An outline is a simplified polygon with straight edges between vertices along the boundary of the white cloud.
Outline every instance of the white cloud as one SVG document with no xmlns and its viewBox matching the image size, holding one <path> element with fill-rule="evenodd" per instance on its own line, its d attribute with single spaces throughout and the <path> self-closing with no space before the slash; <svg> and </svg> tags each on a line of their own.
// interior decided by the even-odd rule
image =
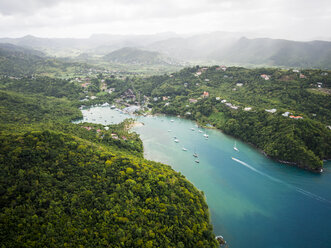
<svg viewBox="0 0 331 248">
<path fill-rule="evenodd" d="M 308 39 L 315 36 L 331 36 L 329 25 L 331 21 L 331 2 L 326 0 L 317 0 L 313 1 L 303 0 L 236 0 L 120 0 L 33 0 L 25 0 L 23 5 L 21 0 L 0 0 L 0 36 L 20 36 L 28 34 L 47 37 L 86 37 L 94 33 L 153 33 L 171 31 L 180 33 L 199 32 L 208 32 L 218 30 L 241 32 L 251 31 L 274 37 L 297 39 Z"/>
</svg>

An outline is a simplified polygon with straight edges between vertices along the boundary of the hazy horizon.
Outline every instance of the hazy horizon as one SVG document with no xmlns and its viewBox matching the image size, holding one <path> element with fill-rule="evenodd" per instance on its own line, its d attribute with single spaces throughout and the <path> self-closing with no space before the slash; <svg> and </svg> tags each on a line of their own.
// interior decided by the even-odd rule
<svg viewBox="0 0 331 248">
<path fill-rule="evenodd" d="M 103 35 L 108 36 L 150 36 L 164 35 L 168 34 L 172 37 L 180 37 L 184 38 L 196 36 L 201 35 L 206 35 L 220 32 L 223 33 L 227 33 L 236 35 L 239 37 L 244 37 L 249 39 L 266 38 L 276 39 L 287 40 L 302 42 L 316 41 L 317 40 L 322 41 L 326 41 L 331 42 L 331 37 L 317 37 L 309 39 L 292 39 L 276 37 L 272 37 L 262 34 L 260 35 L 252 33 L 235 32 L 231 32 L 220 30 L 210 31 L 212 32 L 190 33 L 179 33 L 170 31 L 166 32 L 154 33 L 125 33 L 121 34 L 117 33 L 92 33 L 85 36 L 87 37 L 62 36 L 58 37 L 50 36 L 40 36 L 32 34 L 27 34 L 20 36 L 0 36 L 0 39 L 18 39 L 31 36 L 35 38 L 50 39 L 89 39 L 95 36 Z"/>
<path fill-rule="evenodd" d="M 45 38 L 88 38 L 94 34 L 135 35 L 156 34 L 168 32 L 173 32 L 179 35 L 202 34 L 220 31 L 227 32 L 241 33 L 250 38 L 263 37 L 301 41 L 320 40 L 331 40 L 331 31 L 329 25 L 331 21 L 331 2 L 324 0 L 311 1 L 305 0 L 274 0 L 266 2 L 259 0 L 246 1 L 242 0 L 208 0 L 202 1 L 192 0 L 170 1 L 152 0 L 128 0 L 118 1 L 112 0 L 108 1 L 102 0 L 26 0 L 23 5 L 20 0 L 0 0 L 0 37 L 18 38 L 28 35 Z"/>
</svg>

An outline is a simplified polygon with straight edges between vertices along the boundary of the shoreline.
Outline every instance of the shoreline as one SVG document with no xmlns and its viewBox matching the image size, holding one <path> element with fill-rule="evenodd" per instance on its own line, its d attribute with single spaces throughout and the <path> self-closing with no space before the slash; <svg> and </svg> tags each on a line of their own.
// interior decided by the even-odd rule
<svg viewBox="0 0 331 248">
<path fill-rule="evenodd" d="M 263 154 L 267 158 L 280 163 L 286 165 L 294 167 L 307 171 L 314 173 L 318 173 L 319 174 L 323 173 L 323 167 L 321 168 L 316 169 L 312 169 L 306 166 L 298 164 L 299 163 L 287 161 L 279 159 L 275 157 L 270 156 L 263 150 L 252 143 L 250 142 L 246 142 L 241 139 L 230 134 L 225 133 L 222 129 L 219 129 L 213 126 L 209 126 L 199 123 L 199 121 L 190 119 L 180 116 L 181 117 L 176 116 L 176 117 L 185 119 L 193 121 L 199 126 L 203 128 L 220 131 L 220 132 L 231 137 L 239 140 L 246 144 L 250 145 L 251 146 L 258 151 Z M 328 161 L 331 159 L 325 159 L 327 160 L 322 159 L 324 165 L 324 161 Z M 158 113 L 161 114 L 163 113 Z M 167 115 L 170 116 L 172 115 Z"/>
<path fill-rule="evenodd" d="M 323 173 L 323 167 L 316 169 L 312 169 L 307 166 L 301 165 L 295 162 L 288 161 L 276 158 L 276 157 L 269 156 L 265 151 L 260 148 L 259 148 L 254 144 L 250 142 L 246 142 L 239 138 L 230 134 L 225 133 L 222 129 L 219 129 L 214 126 L 205 124 L 201 124 L 198 120 L 186 118 L 185 116 L 180 116 L 176 115 L 178 116 L 174 116 L 175 117 L 193 121 L 199 126 L 203 128 L 209 129 L 213 129 L 221 132 L 226 135 L 239 140 L 246 144 L 250 145 L 255 149 L 261 153 L 266 157 L 269 159 L 273 160 L 282 164 L 294 167 L 308 171 L 314 173 L 319 173 L 319 174 Z M 155 113 L 153 114 L 149 113 L 146 115 L 142 114 L 138 114 L 132 113 L 132 115 L 137 116 L 160 116 L 162 115 L 167 116 L 171 116 L 173 115 L 169 115 L 162 113 Z M 131 124 L 129 128 L 140 127 L 144 125 L 144 123 L 143 122 L 139 122 L 135 120 L 133 124 Z M 328 161 L 331 159 L 322 159 L 322 161 Z M 94 107 L 96 107 L 92 105 L 88 108 Z"/>
</svg>

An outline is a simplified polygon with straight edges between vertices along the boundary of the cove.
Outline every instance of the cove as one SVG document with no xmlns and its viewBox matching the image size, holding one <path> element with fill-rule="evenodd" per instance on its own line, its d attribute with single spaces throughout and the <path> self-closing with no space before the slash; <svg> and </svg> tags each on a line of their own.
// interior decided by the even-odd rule
<svg viewBox="0 0 331 248">
<path fill-rule="evenodd" d="M 267 158 L 251 146 L 224 134 L 217 130 L 198 128 L 194 122 L 180 118 L 165 116 L 155 116 L 139 117 L 131 116 L 109 108 L 100 106 L 82 110 L 83 118 L 80 122 L 87 122 L 98 123 L 106 125 L 120 122 L 126 118 L 135 118 L 144 124 L 133 128 L 140 136 L 144 145 L 144 155 L 146 159 L 157 161 L 168 164 L 175 170 L 180 172 L 198 188 L 205 193 L 210 212 L 215 234 L 224 236 L 230 247 L 240 248 L 245 247 L 256 247 L 260 248 L 273 247 L 331 247 L 331 162 L 325 163 L 323 174 L 315 174 L 282 164 Z M 195 162 L 194 151 L 198 154 L 199 163 Z M 239 151 L 235 151 L 233 147 L 235 142 Z M 208 139 L 204 138 L 204 134 L 208 134 Z M 175 136 L 179 143 L 174 142 Z"/>
</svg>

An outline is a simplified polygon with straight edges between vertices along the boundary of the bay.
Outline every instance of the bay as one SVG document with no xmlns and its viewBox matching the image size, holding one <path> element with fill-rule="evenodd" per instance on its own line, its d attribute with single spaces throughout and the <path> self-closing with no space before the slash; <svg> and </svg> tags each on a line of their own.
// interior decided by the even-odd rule
<svg viewBox="0 0 331 248">
<path fill-rule="evenodd" d="M 274 247 L 331 247 L 331 162 L 326 162 L 323 174 L 315 174 L 276 162 L 267 158 L 253 147 L 213 129 L 204 129 L 196 126 L 194 122 L 176 117 L 160 116 L 134 117 L 106 107 L 94 107 L 82 110 L 84 118 L 80 121 L 105 124 L 104 125 L 121 122 L 126 118 L 135 118 L 144 124 L 133 128 L 140 136 L 144 145 L 144 155 L 146 159 L 157 161 L 170 165 L 175 170 L 181 173 L 205 194 L 210 211 L 215 234 L 224 236 L 230 247 Z M 233 149 L 235 141 L 239 152 Z M 198 158 L 193 157 L 193 153 L 198 153 Z M 173 140 L 179 139 L 178 143 Z M 204 135 L 208 135 L 208 140 Z M 199 163 L 194 162 L 198 159 Z"/>
</svg>

